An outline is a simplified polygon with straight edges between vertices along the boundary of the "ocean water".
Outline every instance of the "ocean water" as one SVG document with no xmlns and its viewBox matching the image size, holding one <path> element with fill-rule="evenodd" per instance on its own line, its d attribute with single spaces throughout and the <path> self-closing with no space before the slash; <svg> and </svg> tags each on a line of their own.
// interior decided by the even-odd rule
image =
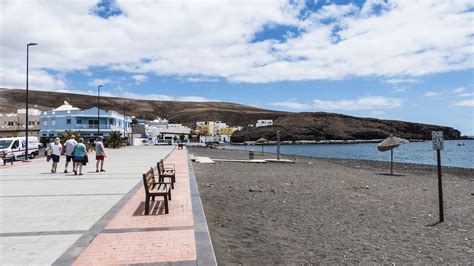
<svg viewBox="0 0 474 266">
<path fill-rule="evenodd" d="M 281 145 L 280 150 L 281 154 L 306 156 L 328 158 L 353 159 L 383 161 L 390 161 L 390 151 L 380 153 L 377 149 L 377 143 L 364 143 L 362 144 L 310 144 L 288 145 Z M 437 165 L 436 156 L 436 151 L 432 149 L 432 141 L 426 141 L 424 142 L 411 142 L 400 146 L 394 150 L 394 162 L 411 163 Z M 441 151 L 441 160 L 443 166 L 448 166 L 470 168 L 474 168 L 474 140 L 461 140 L 466 146 L 456 146 L 460 141 L 449 140 L 444 142 L 444 150 Z M 260 145 L 226 145 L 226 149 L 253 150 L 258 154 L 262 150 Z M 264 152 L 276 153 L 277 145 L 264 145 Z"/>
</svg>

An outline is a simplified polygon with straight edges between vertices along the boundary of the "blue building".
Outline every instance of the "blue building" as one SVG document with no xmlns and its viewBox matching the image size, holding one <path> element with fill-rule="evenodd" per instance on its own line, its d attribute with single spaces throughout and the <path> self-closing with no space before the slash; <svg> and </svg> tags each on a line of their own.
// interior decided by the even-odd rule
<svg viewBox="0 0 474 266">
<path fill-rule="evenodd" d="M 98 108 L 94 107 L 86 110 L 81 110 L 78 108 L 71 106 L 66 100 L 63 105 L 51 111 L 42 111 L 40 117 L 40 137 L 45 138 L 49 138 L 56 137 L 68 130 L 79 132 L 81 137 L 89 137 L 94 138 L 98 136 L 97 128 L 100 124 L 100 134 L 106 138 L 109 136 L 111 131 L 118 131 L 122 133 L 122 137 L 129 137 L 131 134 L 131 116 L 125 116 L 115 111 L 110 111 L 100 110 L 100 122 L 99 124 L 97 114 Z"/>
</svg>

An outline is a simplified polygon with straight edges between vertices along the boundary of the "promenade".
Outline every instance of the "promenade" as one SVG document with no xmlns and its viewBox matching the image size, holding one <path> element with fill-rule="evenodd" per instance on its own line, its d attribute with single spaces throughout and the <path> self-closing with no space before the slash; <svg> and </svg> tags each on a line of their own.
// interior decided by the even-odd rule
<svg viewBox="0 0 474 266">
<path fill-rule="evenodd" d="M 199 196 L 186 150 L 175 150 L 170 146 L 147 146 L 143 147 L 132 147 L 116 150 L 108 150 L 104 173 L 95 173 L 95 159 L 85 167 L 83 177 L 64 173 L 64 157 L 58 167 L 58 173 L 50 174 L 50 164 L 43 159 L 32 160 L 28 163 L 17 162 L 13 167 L 9 166 L 0 168 L 0 253 L 1 264 L 88 265 L 108 264 L 173 263 L 195 265 L 201 260 L 215 263 Z M 164 214 L 159 198 L 148 216 L 144 216 L 144 195 L 141 174 L 166 156 L 166 163 L 175 163 L 177 168 L 177 182 L 173 191 L 169 214 Z M 94 153 L 90 153 L 89 158 L 93 159 Z"/>
</svg>

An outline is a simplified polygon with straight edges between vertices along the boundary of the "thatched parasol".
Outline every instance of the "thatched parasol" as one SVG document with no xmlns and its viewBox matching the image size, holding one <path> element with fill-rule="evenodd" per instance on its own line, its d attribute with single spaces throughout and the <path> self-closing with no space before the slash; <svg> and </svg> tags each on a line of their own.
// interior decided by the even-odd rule
<svg viewBox="0 0 474 266">
<path fill-rule="evenodd" d="M 405 144 L 409 142 L 409 140 L 408 140 L 390 135 L 389 137 L 377 145 L 377 149 L 382 152 L 390 150 L 391 152 L 391 173 L 393 176 L 393 149 L 403 144 Z"/>
</svg>

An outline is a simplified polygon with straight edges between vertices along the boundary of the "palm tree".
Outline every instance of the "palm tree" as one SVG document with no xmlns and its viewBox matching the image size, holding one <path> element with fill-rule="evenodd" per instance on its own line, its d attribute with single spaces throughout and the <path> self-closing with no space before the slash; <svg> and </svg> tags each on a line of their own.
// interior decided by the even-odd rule
<svg viewBox="0 0 474 266">
<path fill-rule="evenodd" d="M 109 142 L 109 146 L 113 148 L 119 148 L 123 146 L 123 144 L 122 133 L 119 131 L 111 131 L 108 142 Z"/>
</svg>

